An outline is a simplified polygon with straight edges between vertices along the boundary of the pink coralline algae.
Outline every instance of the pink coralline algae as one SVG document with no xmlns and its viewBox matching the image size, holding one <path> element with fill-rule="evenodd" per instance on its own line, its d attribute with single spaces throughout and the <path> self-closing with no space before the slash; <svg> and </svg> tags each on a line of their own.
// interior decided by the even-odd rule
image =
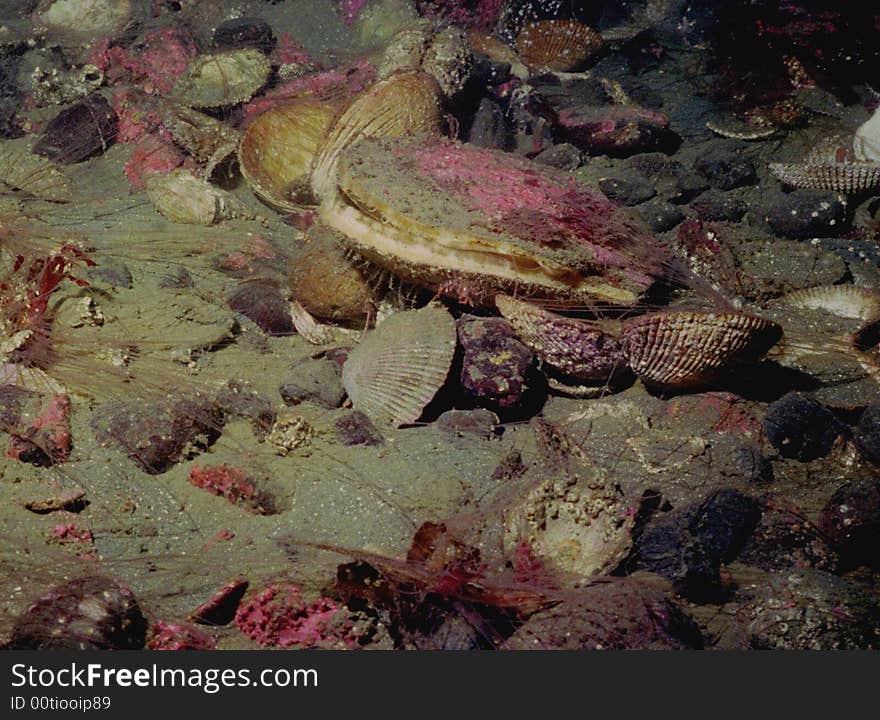
<svg viewBox="0 0 880 720">
<path fill-rule="evenodd" d="M 263 646 L 286 648 L 356 649 L 359 645 L 357 630 L 346 609 L 330 599 L 322 596 L 311 602 L 306 602 L 302 597 L 298 588 L 290 584 L 271 585 L 240 607 L 234 621 L 241 632 Z"/>
<path fill-rule="evenodd" d="M 224 465 L 204 466 L 194 465 L 190 472 L 189 481 L 193 486 L 201 488 L 214 495 L 220 496 L 232 503 L 256 510 L 260 504 L 260 494 L 254 481 L 241 469 Z"/>
<path fill-rule="evenodd" d="M 111 86 L 121 82 L 138 86 L 145 92 L 151 94 L 167 94 L 172 90 L 176 81 L 185 70 L 189 63 L 198 53 L 195 43 L 186 32 L 177 28 L 164 28 L 147 33 L 142 43 L 131 48 L 126 48 L 116 45 L 105 39 L 96 44 L 88 61 L 100 69 Z"/>
<path fill-rule="evenodd" d="M 147 179 L 152 176 L 166 174 L 170 172 L 183 164 L 186 158 L 170 139 L 166 139 L 154 133 L 144 135 L 138 142 L 125 165 L 125 173 L 134 190 L 143 190 Z"/>
<path fill-rule="evenodd" d="M 270 63 L 275 66 L 290 64 L 305 65 L 314 65 L 315 61 L 313 59 L 300 43 L 293 39 L 289 32 L 283 32 L 275 48 L 269 56 Z"/>
<path fill-rule="evenodd" d="M 545 168 L 523 159 L 462 144 L 444 143 L 429 143 L 405 150 L 412 153 L 418 172 L 458 199 L 469 209 L 486 218 L 489 230 L 512 234 L 548 247 L 577 247 L 597 265 L 622 268 L 635 281 L 650 285 L 650 277 L 661 274 L 664 254 L 656 250 L 656 244 L 647 231 L 635 224 L 601 193 L 579 183 L 573 178 L 547 172 Z M 633 254 L 641 255 L 634 264 Z"/>
<path fill-rule="evenodd" d="M 187 623 L 160 621 L 154 623 L 151 628 L 152 636 L 147 645 L 149 650 L 213 650 L 216 646 L 216 642 L 210 635 Z"/>
</svg>

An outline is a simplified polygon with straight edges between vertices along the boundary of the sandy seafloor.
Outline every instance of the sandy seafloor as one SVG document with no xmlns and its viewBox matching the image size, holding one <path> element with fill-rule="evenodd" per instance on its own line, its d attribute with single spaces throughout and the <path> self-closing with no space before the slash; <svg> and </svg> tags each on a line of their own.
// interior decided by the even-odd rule
<svg viewBox="0 0 880 720">
<path fill-rule="evenodd" d="M 103 155 L 66 168 L 81 198 L 64 206 L 29 201 L 24 209 L 41 233 L 88 238 L 100 267 L 126 266 L 132 275 L 131 288 L 118 287 L 94 275 L 87 288 L 65 283 L 52 299 L 60 337 L 95 351 L 116 342 L 138 345 L 128 382 L 103 382 L 100 359 L 92 357 L 58 370 L 71 391 L 73 451 L 69 460 L 47 469 L 4 458 L 0 461 L 0 637 L 8 633 L 16 617 L 51 584 L 96 566 L 130 586 L 149 619 L 181 620 L 233 578 L 246 577 L 256 589 L 277 581 L 292 581 L 311 594 L 329 590 L 342 555 L 310 548 L 306 543 L 326 543 L 398 557 L 405 553 L 418 525 L 468 511 L 502 482 L 492 471 L 518 452 L 527 467 L 536 457 L 534 432 L 527 422 L 509 422 L 493 438 L 445 432 L 432 423 L 383 432 L 380 446 L 342 445 L 332 424 L 350 410 L 323 408 L 308 401 L 286 409 L 277 389 L 319 350 L 298 335 L 271 337 L 227 306 L 226 297 L 237 281 L 216 267 L 217 255 L 247 246 L 257 234 L 291 258 L 302 235 L 254 197 L 240 176 L 231 181 L 230 191 L 254 215 L 208 227 L 175 225 L 158 214 L 144 193 L 132 193 L 122 177 L 132 146 L 115 144 Z M 647 490 L 658 490 L 674 507 L 688 504 L 723 486 L 789 503 L 813 523 L 836 489 L 847 480 L 871 475 L 849 447 L 811 463 L 783 459 L 757 437 L 716 432 L 718 418 L 707 411 L 673 413 L 669 403 L 687 404 L 687 396 L 664 400 L 638 384 L 594 401 L 550 395 L 542 416 L 561 425 L 584 446 L 592 461 L 615 477 L 633 503 Z M 152 398 L 219 389 L 231 379 L 243 381 L 281 413 L 300 415 L 315 430 L 310 442 L 282 457 L 257 437 L 248 419 L 229 419 L 216 443 L 157 475 L 145 474 L 119 450 L 99 446 L 90 427 L 91 411 L 106 399 Z M 750 143 L 716 137 L 703 126 L 717 112 L 684 75 L 694 51 L 671 49 L 658 68 L 628 80 L 662 96 L 672 126 L 684 141 L 674 157 L 685 165 L 712 151 L 752 160 L 760 182 L 729 192 L 756 209 L 775 182 L 767 172 L 767 160 L 795 159 L 839 120 L 818 116 L 808 128 L 771 141 Z M 877 290 L 877 267 L 869 263 L 847 264 L 821 241 L 789 244 L 793 254 L 772 250 L 755 271 L 805 287 L 855 278 Z M 349 45 L 348 27 L 320 3 L 304 0 L 261 6 L 262 16 L 279 31 L 288 30 L 314 54 Z M 275 514 L 257 515 L 187 483 L 192 467 L 223 463 L 248 467 L 277 505 Z M 719 646 L 736 646 L 740 636 L 725 640 L 725 606 L 682 602 Z M 24 507 L 30 501 L 53 497 L 73 488 L 83 488 L 86 506 L 77 512 L 34 513 Z M 591 157 L 575 174 L 588 183 L 611 174 L 626 177 L 628 160 Z M 742 462 L 742 446 L 758 447 L 774 469 L 773 481 L 762 485 Z M 103 327 L 73 327 L 82 297 L 93 296 L 105 319 Z M 220 648 L 258 647 L 231 625 L 210 629 Z M 92 542 L 63 544 L 52 538 L 54 528 L 63 522 L 91 532 Z M 739 238 L 773 239 L 750 215 L 731 231 Z M 759 424 L 767 403 L 745 399 L 735 407 Z M 183 268 L 193 277 L 193 287 L 169 287 L 163 281 Z M 755 570 L 733 563 L 728 572 L 746 583 Z M 868 223 L 867 204 L 855 210 L 855 225 Z M 859 578 L 873 588 L 873 576 L 862 569 Z M 278 267 L 274 279 L 283 282 L 287 273 Z M 613 76 L 615 64 L 602 66 Z"/>
</svg>

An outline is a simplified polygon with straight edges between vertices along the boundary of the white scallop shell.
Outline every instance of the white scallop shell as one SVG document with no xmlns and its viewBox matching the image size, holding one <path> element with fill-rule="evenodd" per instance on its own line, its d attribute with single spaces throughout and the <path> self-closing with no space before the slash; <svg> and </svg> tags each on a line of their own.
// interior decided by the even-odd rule
<svg viewBox="0 0 880 720">
<path fill-rule="evenodd" d="M 351 351 L 343 367 L 342 381 L 355 409 L 361 410 L 376 423 L 395 427 L 414 422 L 443 385 L 451 367 L 456 345 L 456 333 L 455 322 L 447 310 L 439 305 L 433 304 L 419 310 L 402 312 L 391 316 Z"/>
</svg>

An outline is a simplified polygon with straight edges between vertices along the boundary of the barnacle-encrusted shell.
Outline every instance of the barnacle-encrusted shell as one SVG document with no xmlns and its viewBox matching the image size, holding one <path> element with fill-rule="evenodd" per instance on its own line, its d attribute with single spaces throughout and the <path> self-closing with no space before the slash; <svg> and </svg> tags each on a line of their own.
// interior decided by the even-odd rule
<svg viewBox="0 0 880 720">
<path fill-rule="evenodd" d="M 509 558 L 524 541 L 539 556 L 548 558 L 560 570 L 580 578 L 611 571 L 626 555 L 632 544 L 631 533 L 634 517 L 627 509 L 626 501 L 619 487 L 591 462 L 587 453 L 557 427 L 541 419 L 535 419 L 532 423 L 538 437 L 539 460 L 531 466 L 524 479 L 527 491 L 505 508 L 503 544 Z"/>
<path fill-rule="evenodd" d="M 473 64 L 473 58 L 471 50 L 463 32 L 455 28 L 449 27 L 436 34 L 427 49 L 424 56 L 422 66 L 424 70 L 436 79 L 442 91 L 446 96 L 450 97 L 463 89 L 470 76 Z"/>
<path fill-rule="evenodd" d="M 685 386 L 699 384 L 707 380 L 718 370 L 735 362 L 752 361 L 759 359 L 781 338 L 782 330 L 777 324 L 759 317 L 743 313 L 719 313 L 682 311 L 654 313 L 624 320 L 621 336 L 621 343 L 631 369 L 642 379 L 648 382 L 669 386 Z"/>
<path fill-rule="evenodd" d="M 203 225 L 210 225 L 227 216 L 229 211 L 223 192 L 184 169 L 178 169 L 168 174 L 151 177 L 147 183 L 147 193 L 157 210 L 168 219 L 177 223 Z"/>
<path fill-rule="evenodd" d="M 333 123 L 348 102 L 342 98 L 324 99 L 313 97 L 302 97 L 285 104 L 268 110 L 258 117 L 243 131 L 238 150 L 239 168 L 257 196 L 272 206 L 283 211 L 291 212 L 304 205 L 318 204 L 311 190 L 311 173 L 318 150 Z"/>
<path fill-rule="evenodd" d="M 769 168 L 773 175 L 786 184 L 801 188 L 828 190 L 849 194 L 874 190 L 880 186 L 880 163 L 845 162 L 816 164 L 812 163 L 770 163 Z"/>
<path fill-rule="evenodd" d="M 575 21 L 554 19 L 531 23 L 523 27 L 516 40 L 516 48 L 523 61 L 532 72 L 551 71 L 568 71 L 576 69 L 597 53 L 601 48 L 603 43 L 602 36 L 591 28 Z"/>
<path fill-rule="evenodd" d="M 499 311 L 508 321 L 520 340 L 536 354 L 544 363 L 573 379 L 607 381 L 615 371 L 623 369 L 626 365 L 619 343 L 614 337 L 585 321 L 558 315 L 531 304 L 506 295 L 500 294 L 495 297 L 495 304 Z"/>
<path fill-rule="evenodd" d="M 360 95 L 339 117 L 319 150 L 312 176 L 312 187 L 318 197 L 323 198 L 334 192 L 336 184 L 336 171 L 340 153 L 358 140 L 364 138 L 391 137 L 436 132 L 439 128 L 441 113 L 441 93 L 437 82 L 428 74 L 421 72 L 403 72 L 395 75 L 377 83 Z"/>
<path fill-rule="evenodd" d="M 451 315 L 440 305 L 433 304 L 419 310 L 402 312 L 391 316 L 351 351 L 343 367 L 342 381 L 355 409 L 363 411 L 376 423 L 398 427 L 415 421 L 443 384 L 452 364 L 456 341 L 455 323 Z"/>
<path fill-rule="evenodd" d="M 425 21 L 402 30 L 395 35 L 383 52 L 377 66 L 376 75 L 378 79 L 383 80 L 400 71 L 415 71 L 419 68 L 431 37 L 430 27 Z"/>
<path fill-rule="evenodd" d="M 22 143 L 14 142 L 0 142 L 0 195 L 6 189 L 20 192 L 25 195 L 53 202 L 67 202 L 73 199 L 72 191 L 68 178 L 47 159 L 33 155 Z"/>
<path fill-rule="evenodd" d="M 248 101 L 265 84 L 271 71 L 269 61 L 263 53 L 253 47 L 214 54 L 201 55 L 192 60 L 186 70 L 176 82 L 173 92 L 174 99 L 191 107 L 212 108 Z"/>
</svg>

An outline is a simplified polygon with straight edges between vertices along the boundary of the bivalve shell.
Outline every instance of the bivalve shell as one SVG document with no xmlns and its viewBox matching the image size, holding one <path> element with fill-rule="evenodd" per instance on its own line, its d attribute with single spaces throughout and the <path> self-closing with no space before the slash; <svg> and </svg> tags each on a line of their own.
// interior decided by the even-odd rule
<svg viewBox="0 0 880 720">
<path fill-rule="evenodd" d="M 253 47 L 221 53 L 201 55 L 192 60 L 185 71 L 176 82 L 173 92 L 174 99 L 188 106 L 200 108 L 212 108 L 235 104 L 247 101 L 265 84 L 271 71 L 269 61 L 263 53 Z"/>
<path fill-rule="evenodd" d="M 624 353 L 633 372 L 646 382 L 673 387 L 685 387 L 702 383 L 726 366 L 739 362 L 757 361 L 782 337 L 782 328 L 775 323 L 746 313 L 719 313 L 683 311 L 654 313 L 629 319 L 623 322 L 621 341 Z"/>
<path fill-rule="evenodd" d="M 168 174 L 152 177 L 147 183 L 147 193 L 157 210 L 165 217 L 175 223 L 191 224 L 208 226 L 228 216 L 229 209 L 222 191 L 210 185 L 207 181 L 197 178 L 187 170 L 179 169 Z"/>
<path fill-rule="evenodd" d="M 439 305 L 433 304 L 419 310 L 402 312 L 391 316 L 351 351 L 343 367 L 342 381 L 355 409 L 364 411 L 375 423 L 397 427 L 415 422 L 443 384 L 451 367 L 456 345 L 456 329 L 454 320 L 447 310 Z"/>
<path fill-rule="evenodd" d="M 591 28 L 575 21 L 555 19 L 531 23 L 523 27 L 516 40 L 517 51 L 524 62 L 533 73 L 548 71 L 570 71 L 581 67 L 602 48 L 603 42 L 602 36 Z"/>
<path fill-rule="evenodd" d="M 820 164 L 802 163 L 770 163 L 769 168 L 773 175 L 785 184 L 796 187 L 835 191 L 846 194 L 853 194 L 876 190 L 880 185 L 880 163 L 844 162 L 846 163 L 824 163 Z"/>
<path fill-rule="evenodd" d="M 340 153 L 358 140 L 365 137 L 376 138 L 405 136 L 423 133 L 429 134 L 439 130 L 441 114 L 441 90 L 435 79 L 424 72 L 404 72 L 377 83 L 360 95 L 340 116 L 319 150 L 312 176 L 312 187 L 317 197 L 322 198 L 334 191 L 336 180 L 336 172 Z"/>
<path fill-rule="evenodd" d="M 255 119 L 243 132 L 238 150 L 239 165 L 242 173 L 256 195 L 270 205 L 284 212 L 293 212 L 305 205 L 314 205 L 316 200 L 311 191 L 311 173 L 318 150 L 333 123 L 348 103 L 343 99 L 325 100 L 314 97 L 302 97 L 267 111 Z"/>
<path fill-rule="evenodd" d="M 618 341 L 612 336 L 586 321 L 570 318 L 547 311 L 531 303 L 521 301 L 506 295 L 500 294 L 495 297 L 496 307 L 509 323 L 521 341 L 547 365 L 567 376 L 578 380 L 607 381 L 615 372 L 625 368 L 626 364 Z"/>
</svg>

